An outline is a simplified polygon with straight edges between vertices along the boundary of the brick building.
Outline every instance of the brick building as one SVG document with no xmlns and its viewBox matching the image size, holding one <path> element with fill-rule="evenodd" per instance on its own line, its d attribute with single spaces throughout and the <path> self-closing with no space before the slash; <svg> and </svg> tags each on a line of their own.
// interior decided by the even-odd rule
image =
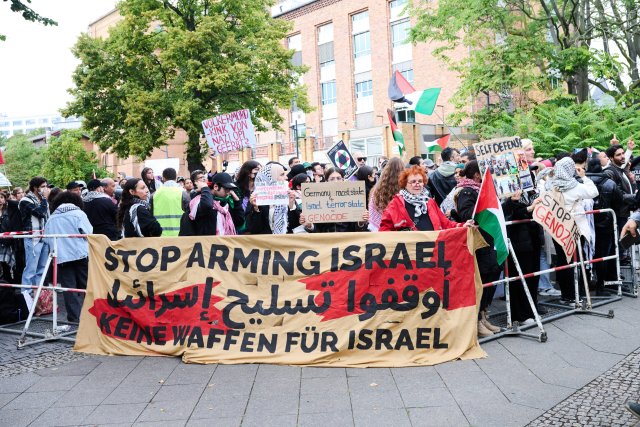
<svg viewBox="0 0 640 427">
<path fill-rule="evenodd" d="M 283 43 L 295 51 L 293 60 L 296 65 L 305 64 L 309 69 L 299 80 L 307 86 L 309 100 L 314 110 L 306 114 L 297 108 L 294 99 L 291 109 L 282 111 L 283 130 L 258 133 L 256 148 L 224 154 L 209 163 L 212 168 L 222 170 L 222 160 L 228 160 L 228 170 L 232 172 L 244 161 L 253 158 L 265 163 L 270 160 L 286 161 L 298 152 L 304 161 L 327 161 L 325 153 L 339 139 L 345 140 L 352 150 L 364 153 L 371 165 L 376 164 L 378 156 L 397 156 L 398 152 L 390 133 L 386 111 L 393 103 L 388 99 L 387 88 L 392 73 L 398 70 L 418 89 L 441 86 L 442 90 L 434 116 L 426 116 L 409 111 L 404 104 L 396 104 L 397 117 L 404 135 L 407 157 L 423 153 L 423 144 L 451 131 L 457 136 L 450 139 L 453 145 L 467 143 L 474 136 L 465 134 L 463 129 L 449 129 L 443 125 L 443 118 L 454 111 L 450 99 L 457 88 L 459 79 L 431 54 L 435 46 L 422 43 L 413 46 L 407 39 L 412 20 L 404 13 L 408 0 L 285 0 L 272 7 L 272 15 L 276 18 L 291 21 L 292 29 Z M 149 159 L 180 158 L 180 175 L 187 175 L 184 132 L 177 132 L 175 138 L 164 147 L 154 150 Z M 102 165 L 115 172 L 138 177 L 144 164 L 132 158 L 120 159 L 112 154 L 101 154 Z M 89 34 L 94 37 L 107 37 L 109 28 L 121 19 L 116 9 L 89 25 Z M 461 48 L 452 55 L 462 59 L 467 52 Z"/>
</svg>

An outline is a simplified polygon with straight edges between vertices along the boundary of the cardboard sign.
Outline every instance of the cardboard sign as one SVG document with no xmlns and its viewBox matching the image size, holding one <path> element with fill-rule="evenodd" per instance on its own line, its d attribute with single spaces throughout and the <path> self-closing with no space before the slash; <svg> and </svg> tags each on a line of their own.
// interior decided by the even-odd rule
<svg viewBox="0 0 640 427">
<path fill-rule="evenodd" d="M 344 171 L 345 179 L 347 179 L 353 175 L 357 171 L 358 167 L 356 162 L 347 148 L 344 142 L 341 140 L 332 147 L 332 148 L 327 151 L 327 156 L 334 166 Z"/>
<path fill-rule="evenodd" d="M 307 222 L 314 223 L 357 222 L 362 220 L 363 213 L 367 210 L 365 185 L 363 181 L 356 181 L 352 182 L 345 181 L 341 182 L 309 183 L 302 184 L 301 189 L 302 210 L 305 216 Z"/>
<path fill-rule="evenodd" d="M 486 357 L 477 339 L 477 309 L 482 291 L 480 277 L 474 263 L 474 251 L 485 243 L 476 230 L 458 228 L 437 232 L 329 233 L 288 235 L 216 236 L 123 239 L 113 242 L 101 235 L 90 235 L 88 286 L 74 350 L 96 354 L 181 356 L 186 363 L 270 363 L 296 365 L 378 367 L 431 365 L 457 359 Z"/>
<path fill-rule="evenodd" d="M 262 185 L 257 185 L 253 188 L 256 195 L 256 203 L 258 206 L 267 205 L 289 205 L 289 189 L 284 181 L 283 184 L 271 185 L 266 186 Z"/>
<path fill-rule="evenodd" d="M 473 145 L 482 176 L 487 168 L 492 175 L 497 193 L 500 198 L 505 198 L 510 197 L 519 190 L 527 191 L 535 189 L 533 183 L 520 138 L 516 136 L 508 138 L 500 138 L 484 141 Z"/>
<path fill-rule="evenodd" d="M 255 147 L 256 143 L 255 131 L 251 119 L 249 109 L 245 109 L 207 119 L 202 122 L 205 137 L 208 145 L 215 153 L 219 154 L 242 149 L 246 147 Z"/>
<path fill-rule="evenodd" d="M 572 262 L 576 248 L 576 242 L 579 242 L 581 233 L 573 217 L 572 212 L 566 210 L 564 206 L 564 201 L 559 193 L 553 192 L 545 192 L 540 195 L 541 202 L 535 206 L 533 214 L 534 221 L 541 225 L 563 249 L 568 262 Z"/>
</svg>

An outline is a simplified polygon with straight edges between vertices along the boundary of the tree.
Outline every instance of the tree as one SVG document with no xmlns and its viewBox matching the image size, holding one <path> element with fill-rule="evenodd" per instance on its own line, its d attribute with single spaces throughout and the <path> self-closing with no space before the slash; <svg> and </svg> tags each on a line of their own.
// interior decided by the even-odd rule
<svg viewBox="0 0 640 427">
<path fill-rule="evenodd" d="M 83 133 L 79 130 L 62 130 L 59 137 L 53 137 L 46 148 L 46 153 L 42 167 L 42 174 L 51 182 L 62 188 L 71 181 L 81 179 L 87 181 L 92 178 L 92 175 L 95 171 L 97 177 L 103 177 L 108 176 L 106 171 L 102 168 L 98 168 L 98 160 L 95 153 L 91 151 L 87 151 L 82 141 Z"/>
<path fill-rule="evenodd" d="M 411 10 L 418 20 L 411 33 L 413 41 L 431 41 L 441 44 L 434 52 L 462 75 L 462 83 L 456 98 L 458 106 L 481 95 L 489 100 L 486 104 L 494 104 L 507 111 L 518 107 L 516 100 L 525 105 L 534 97 L 547 96 L 553 90 L 553 82 L 557 80 L 565 83 L 567 92 L 574 96 L 576 102 L 581 103 L 589 100 L 589 85 L 597 86 L 604 92 L 626 102 L 640 102 L 640 95 L 635 91 L 640 85 L 637 62 L 640 54 L 640 27 L 637 16 L 640 0 L 441 0 L 435 8 L 432 2 L 424 0 Z M 468 56 L 455 60 L 451 53 L 464 48 L 468 49 Z M 620 54 L 611 49 L 609 45 L 616 45 Z M 626 72 L 631 78 L 630 82 L 623 77 Z M 594 47 L 599 43 L 603 44 L 602 50 Z"/>
<path fill-rule="evenodd" d="M 14 12 L 21 13 L 23 18 L 28 21 L 38 22 L 46 26 L 56 26 L 59 24 L 57 22 L 49 18 L 43 16 L 34 11 L 32 8 L 24 3 L 31 3 L 31 0 L 27 0 L 23 1 L 19 0 L 10 0 L 10 9 Z M 0 34 L 0 40 L 5 40 L 7 36 Z M 2 0 L 6 2 L 8 0 Z"/>
<path fill-rule="evenodd" d="M 72 52 L 81 62 L 73 76 L 75 87 L 69 91 L 75 98 L 64 111 L 64 115 L 82 115 L 86 127 L 102 150 L 111 150 L 121 157 L 132 155 L 145 159 L 155 147 L 163 146 L 179 127 L 188 133 L 187 158 L 190 171 L 201 167 L 206 147 L 201 141 L 202 119 L 248 107 L 257 130 L 265 130 L 269 127 L 278 128 L 282 121 L 278 108 L 288 108 L 294 97 L 302 109 L 308 110 L 306 90 L 298 85 L 298 75 L 306 69 L 291 64 L 293 51 L 284 48 L 282 42 L 289 28 L 289 23 L 269 16 L 270 0 L 223 0 L 214 2 L 207 0 L 123 0 L 119 5 L 123 20 L 112 29 L 107 39 L 93 39 L 86 35 L 80 37 Z"/>
<path fill-rule="evenodd" d="M 6 172 L 7 177 L 13 186 L 20 186 L 26 188 L 30 179 L 41 174 L 42 156 L 42 149 L 36 148 L 30 140 L 28 135 L 19 134 L 13 136 L 7 140 L 4 156 Z"/>
</svg>

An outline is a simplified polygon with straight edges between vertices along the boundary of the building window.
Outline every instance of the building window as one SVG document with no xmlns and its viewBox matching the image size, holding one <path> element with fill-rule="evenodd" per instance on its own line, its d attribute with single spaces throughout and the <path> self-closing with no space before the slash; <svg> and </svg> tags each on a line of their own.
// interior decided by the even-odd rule
<svg viewBox="0 0 640 427">
<path fill-rule="evenodd" d="M 352 22 L 355 23 L 367 19 L 368 21 L 368 11 L 366 11 L 352 15 Z"/>
<path fill-rule="evenodd" d="M 391 25 L 392 46 L 397 47 L 408 43 L 408 38 L 410 26 L 410 21 L 407 19 Z"/>
<path fill-rule="evenodd" d="M 367 55 L 371 55 L 370 32 L 368 31 L 363 33 L 357 34 L 353 36 L 353 42 L 354 58 L 356 58 Z"/>
<path fill-rule="evenodd" d="M 318 45 L 319 62 L 321 67 L 322 67 L 334 64 L 334 50 L 333 41 Z"/>
<path fill-rule="evenodd" d="M 373 87 L 372 86 L 372 80 L 366 80 L 368 81 L 364 81 L 356 83 L 355 88 L 356 94 L 356 98 L 360 98 L 370 96 L 372 96 Z"/>
<path fill-rule="evenodd" d="M 14 126 L 22 126 L 23 124 L 23 122 L 21 121 L 13 121 L 12 124 Z"/>
<path fill-rule="evenodd" d="M 34 125 L 36 124 L 36 120 L 34 119 L 28 119 L 25 124 L 28 125 Z"/>
<path fill-rule="evenodd" d="M 394 0 L 390 1 L 390 8 L 395 9 L 393 8 L 403 7 L 407 5 L 408 0 Z"/>
<path fill-rule="evenodd" d="M 61 123 L 62 122 L 62 118 L 60 117 L 56 117 L 52 119 L 52 123 L 55 124 Z"/>
<path fill-rule="evenodd" d="M 42 124 L 48 124 L 49 119 L 47 118 L 41 118 L 40 120 L 39 118 L 39 123 Z"/>
<path fill-rule="evenodd" d="M 3 121 L 5 122 L 0 122 L 0 127 L 7 127 L 11 124 L 10 123 L 9 121 Z"/>
<path fill-rule="evenodd" d="M 0 131 L 0 134 L 4 136 L 9 136 L 10 132 L 8 131 Z"/>
<path fill-rule="evenodd" d="M 413 84 L 414 80 L 414 73 L 413 68 L 412 61 L 407 61 L 396 64 L 394 64 L 392 68 L 392 72 L 399 71 L 403 76 L 409 83 Z"/>
<path fill-rule="evenodd" d="M 336 83 L 335 80 L 331 82 L 323 83 L 322 82 L 321 87 L 322 105 L 333 104 L 337 102 Z"/>
</svg>

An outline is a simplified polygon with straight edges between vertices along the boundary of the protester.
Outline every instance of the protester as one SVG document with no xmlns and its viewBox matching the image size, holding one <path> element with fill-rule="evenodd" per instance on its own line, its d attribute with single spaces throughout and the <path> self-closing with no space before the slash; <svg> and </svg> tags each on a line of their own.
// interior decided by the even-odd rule
<svg viewBox="0 0 640 427">
<path fill-rule="evenodd" d="M 443 162 L 438 168 L 437 170 L 429 174 L 429 182 L 427 187 L 431 194 L 435 199 L 436 203 L 440 205 L 450 192 L 456 187 L 457 183 L 455 176 L 456 169 L 459 163 L 453 160 L 459 158 L 459 153 L 455 149 L 448 147 L 441 151 L 441 158 Z"/>
<path fill-rule="evenodd" d="M 123 193 L 117 216 L 117 228 L 122 231 L 123 237 L 159 237 L 162 233 L 162 227 L 152 214 L 150 205 L 148 201 L 149 195 L 149 190 L 142 179 L 134 178 L 130 178 L 123 188 Z"/>
<path fill-rule="evenodd" d="M 114 204 L 117 204 L 116 193 L 116 184 L 114 180 L 110 178 L 105 178 L 101 180 L 101 186 L 102 184 L 104 194 L 106 194 Z M 89 191 L 92 191 L 89 189 L 88 187 Z"/>
<path fill-rule="evenodd" d="M 11 283 L 21 283 L 23 273 L 25 266 L 25 260 L 24 239 L 12 239 L 2 242 L 5 246 L 8 242 L 12 249 L 14 263 L 9 276 L 3 275 L 3 278 Z M 2 232 L 16 232 L 21 231 L 23 227 L 21 214 L 19 208 L 19 202 L 13 199 L 5 192 L 5 197 L 6 205 L 3 210 L 2 225 Z M 10 260 L 7 264 L 11 265 Z M 8 253 L 10 250 L 4 250 Z M 6 263 L 6 255 L 5 260 Z"/>
<path fill-rule="evenodd" d="M 212 190 L 209 188 L 203 172 L 195 180 L 198 193 L 189 203 L 189 217 L 192 221 L 193 227 L 193 235 L 201 236 L 212 235 L 236 235 L 236 226 L 244 224 L 244 214 L 240 200 L 233 190 L 237 188 L 229 174 L 221 172 L 213 176 Z"/>
<path fill-rule="evenodd" d="M 300 173 L 294 177 L 291 181 L 291 186 L 290 184 L 291 189 L 295 192 L 296 196 L 296 202 L 297 206 L 301 208 L 302 204 L 301 199 L 301 190 L 302 184 L 311 182 L 311 178 L 305 173 Z"/>
<path fill-rule="evenodd" d="M 15 187 L 11 193 L 14 199 L 15 200 L 19 202 L 25 194 L 22 188 L 20 187 Z"/>
<path fill-rule="evenodd" d="M 66 186 L 66 190 L 77 194 L 80 195 L 82 194 L 82 189 L 83 187 L 81 183 L 77 181 L 70 181 Z"/>
<path fill-rule="evenodd" d="M 93 229 L 93 234 L 101 234 L 107 236 L 110 240 L 114 241 L 121 238 L 121 234 L 116 226 L 117 207 L 112 201 L 111 197 L 105 193 L 105 188 L 100 180 L 95 179 L 90 181 L 87 186 L 89 191 L 82 199 L 84 206 L 84 210 Z"/>
<path fill-rule="evenodd" d="M 582 235 L 581 244 L 591 239 L 591 231 L 584 210 L 580 201 L 587 199 L 592 199 L 598 196 L 598 190 L 592 181 L 587 176 L 583 169 L 578 175 L 582 180 L 581 184 L 575 179 L 576 169 L 574 161 L 570 158 L 566 157 L 557 161 L 553 170 L 553 177 L 545 182 L 545 191 L 559 191 L 564 199 L 564 209 L 572 215 Z M 567 303 L 575 300 L 573 268 L 556 271 L 556 278 L 562 294 L 562 301 Z M 563 266 L 568 264 L 562 246 L 554 241 L 557 258 L 557 266 Z M 582 284 L 579 288 L 582 295 L 584 291 Z"/>
<path fill-rule="evenodd" d="M 362 154 L 361 152 L 357 151 L 356 151 L 352 153 L 352 155 L 358 167 L 359 168 L 366 165 L 367 157 Z"/>
<path fill-rule="evenodd" d="M 457 186 L 460 190 L 455 199 L 455 214 L 460 222 L 466 222 L 473 219 L 473 215 L 479 195 L 482 178 L 478 164 L 476 160 L 472 160 L 466 163 Z M 482 283 L 488 283 L 499 280 L 502 268 L 497 261 L 497 255 L 491 235 L 480 229 L 482 235 L 488 245 L 476 250 L 475 254 Z M 490 323 L 487 316 L 487 310 L 491 303 L 495 292 L 495 287 L 490 286 L 483 289 L 478 316 L 478 336 L 483 337 L 491 336 L 502 329 Z"/>
<path fill-rule="evenodd" d="M 86 289 L 87 285 L 88 265 L 88 242 L 86 238 L 63 238 L 57 240 L 56 260 L 58 267 L 58 281 L 64 288 L 77 289 Z M 93 228 L 87 216 L 83 211 L 83 203 L 81 198 L 76 192 L 64 191 L 57 196 L 53 203 L 54 210 L 45 226 L 45 235 L 60 234 L 93 234 Z M 84 297 L 82 293 L 74 292 L 63 292 L 68 322 L 79 322 Z M 92 187 L 101 187 L 98 180 L 92 180 Z M 46 238 L 48 245 L 53 247 L 53 238 Z"/>
<path fill-rule="evenodd" d="M 382 214 L 395 195 L 400 191 L 399 179 L 400 175 L 405 169 L 403 162 L 400 158 L 394 157 L 386 163 L 382 170 L 380 178 L 370 193 L 368 206 L 369 210 L 369 231 L 378 231 L 382 218 Z"/>
<path fill-rule="evenodd" d="M 299 225 L 301 210 L 297 207 L 295 199 L 295 192 L 289 190 L 289 205 L 257 205 L 255 192 L 251 195 L 249 205 L 246 212 L 246 229 L 251 234 L 286 234 Z M 255 185 L 286 185 L 286 175 L 283 166 L 278 163 L 275 162 L 266 164 L 256 176 Z"/>
<path fill-rule="evenodd" d="M 317 182 L 315 183 L 324 182 L 324 167 L 319 162 L 315 162 L 311 164 L 312 178 L 312 182 Z"/>
<path fill-rule="evenodd" d="M 413 166 L 400 174 L 399 183 L 401 190 L 392 200 L 384 211 L 381 222 L 380 231 L 432 231 L 465 226 L 464 224 L 449 220 L 441 211 L 434 200 L 429 197 L 429 193 L 425 186 L 428 179 L 424 170 L 419 166 Z"/>
<path fill-rule="evenodd" d="M 243 212 L 246 212 L 249 204 L 249 200 L 251 195 L 254 190 L 255 178 L 262 166 L 259 162 L 252 160 L 244 162 L 236 176 L 235 184 L 237 188 L 233 190 L 239 197 Z M 243 234 L 246 230 L 246 222 L 237 228 L 237 234 Z"/>
<path fill-rule="evenodd" d="M 150 195 L 153 195 L 163 184 L 155 178 L 153 169 L 148 167 L 144 167 L 141 173 L 142 182 L 144 182 L 149 191 Z"/>
<path fill-rule="evenodd" d="M 300 224 L 303 225 L 308 232 L 328 233 L 337 232 L 358 232 L 367 231 L 368 225 L 369 214 L 367 210 L 363 210 L 362 221 L 354 222 L 326 223 L 320 223 L 314 224 L 306 221 L 304 214 L 300 214 Z M 325 173 L 325 182 L 344 182 L 344 171 L 337 168 L 328 168 Z M 368 166 L 364 166 L 363 168 L 367 168 L 372 169 Z"/>
<path fill-rule="evenodd" d="M 45 224 L 49 217 L 49 208 L 47 200 L 50 190 L 46 179 L 42 177 L 35 177 L 30 180 L 27 194 L 20 200 L 19 205 L 22 221 L 22 231 L 32 232 L 33 237 L 24 239 L 25 255 L 25 267 L 22 277 L 22 285 L 38 285 L 42 277 L 49 252 L 49 248 L 46 242 L 41 237 Z M 30 289 L 24 289 L 23 292 L 28 307 L 31 311 L 34 305 Z"/>
<path fill-rule="evenodd" d="M 291 167 L 287 175 L 287 179 L 290 181 L 296 176 L 300 174 L 305 174 L 306 176 L 306 169 L 303 164 L 295 164 L 295 165 Z"/>
<path fill-rule="evenodd" d="M 184 189 L 179 186 L 176 181 L 177 173 L 175 169 L 171 168 L 165 168 L 162 173 L 163 179 L 163 184 L 151 197 L 150 203 L 151 207 L 151 211 L 162 227 L 162 237 L 179 236 L 181 218 L 183 213 L 189 211 L 189 205 L 190 197 Z"/>
<path fill-rule="evenodd" d="M 614 181 L 602 172 L 602 167 L 600 159 L 596 158 L 590 160 L 586 176 L 592 180 L 597 189 L 599 194 L 594 200 L 594 209 L 598 210 L 603 209 L 612 209 L 617 212 L 624 203 L 624 194 Z M 594 258 L 599 258 L 615 254 L 615 247 L 613 239 L 617 237 L 617 230 L 613 230 L 613 220 L 612 216 L 609 212 L 594 214 L 595 238 L 595 245 Z M 596 296 L 604 296 L 609 295 L 605 292 L 604 281 L 617 281 L 617 269 L 615 260 L 609 260 L 607 261 L 595 263 L 594 267 L 596 274 Z"/>
<path fill-rule="evenodd" d="M 606 154 L 609 160 L 609 165 L 603 169 L 603 173 L 615 183 L 623 195 L 623 202 L 614 208 L 619 227 L 626 222 L 629 217 L 631 210 L 635 203 L 635 179 L 630 180 L 625 167 L 625 151 L 623 147 L 619 145 L 612 145 L 606 149 Z"/>
<path fill-rule="evenodd" d="M 16 266 L 15 248 L 14 239 L 0 239 L 0 271 L 2 279 L 9 283 L 13 283 L 13 272 Z M 9 200 L 9 193 L 0 190 L 0 233 L 9 232 L 11 231 L 11 220 L 9 204 L 17 202 Z"/>
<path fill-rule="evenodd" d="M 420 156 L 413 156 L 409 161 L 409 167 L 412 166 L 420 166 L 424 167 L 424 159 Z"/>
<path fill-rule="evenodd" d="M 365 183 L 366 201 L 366 206 L 368 206 L 369 201 L 370 193 L 376 182 L 374 174 L 373 168 L 367 165 L 366 165 L 358 169 L 356 173 L 356 177 L 358 181 L 362 181 Z"/>
<path fill-rule="evenodd" d="M 184 180 L 184 184 L 183 188 L 189 195 L 194 188 L 193 180 L 192 182 L 191 178 L 185 178 Z"/>
<path fill-rule="evenodd" d="M 295 156 L 293 157 L 291 157 L 288 162 L 289 169 L 296 165 L 301 164 L 301 161 L 299 157 Z"/>
<path fill-rule="evenodd" d="M 472 161 L 476 160 L 476 157 L 474 153 L 468 150 L 467 150 L 460 154 L 459 160 L 461 164 L 465 164 L 471 161 Z"/>
<path fill-rule="evenodd" d="M 52 213 L 54 209 L 52 204 L 55 197 L 64 191 L 60 188 L 56 187 L 51 188 L 51 185 L 50 187 L 50 191 L 49 195 L 47 199 L 49 206 L 49 211 L 50 215 Z"/>
</svg>

